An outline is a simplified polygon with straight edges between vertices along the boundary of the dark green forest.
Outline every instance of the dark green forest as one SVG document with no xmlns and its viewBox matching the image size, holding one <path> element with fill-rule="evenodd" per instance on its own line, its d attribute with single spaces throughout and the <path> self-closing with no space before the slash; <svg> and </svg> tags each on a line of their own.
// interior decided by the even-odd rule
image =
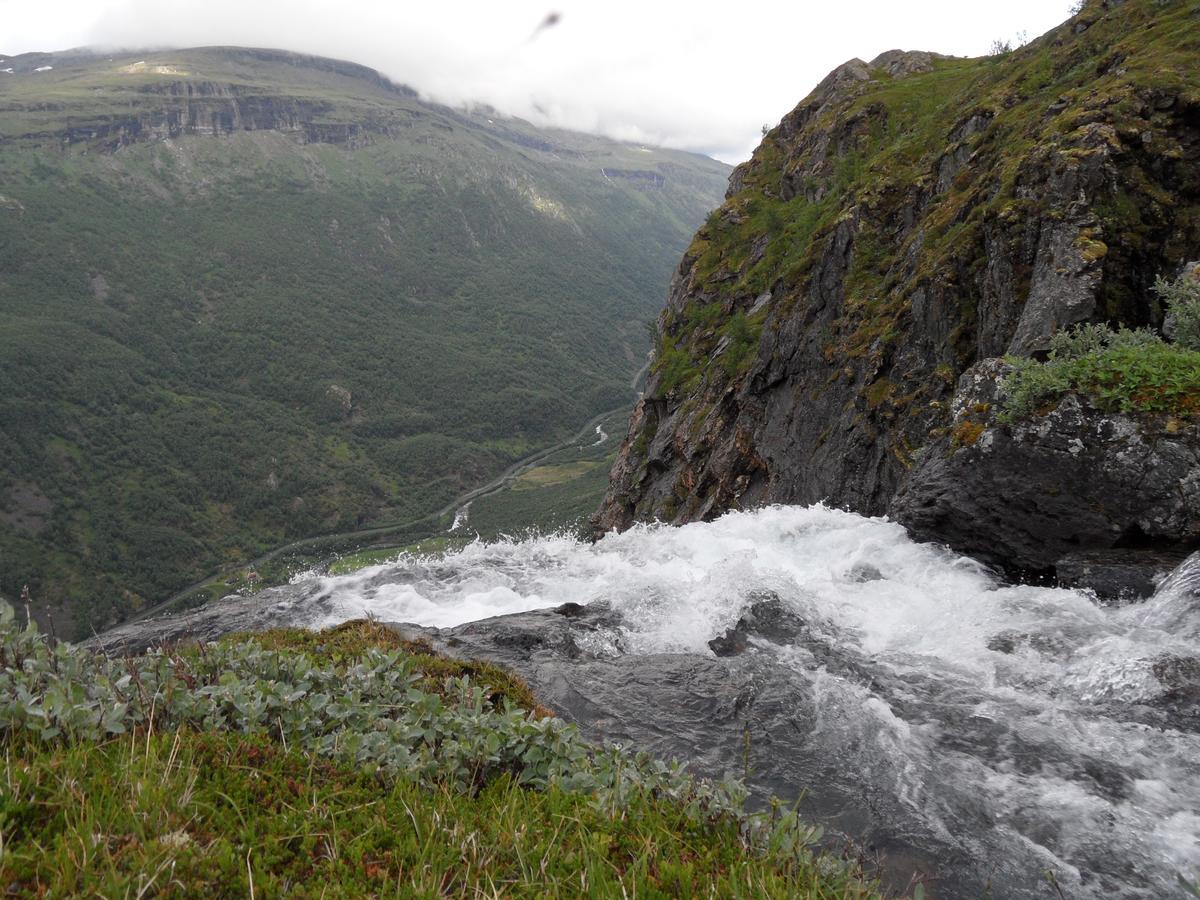
<svg viewBox="0 0 1200 900">
<path fill-rule="evenodd" d="M 111 74 L 121 62 L 85 60 L 56 68 L 57 82 L 0 81 L 0 593 L 14 599 L 27 583 L 38 607 L 67 632 L 99 629 L 209 573 L 290 539 L 422 516 L 532 450 L 561 438 L 596 413 L 630 401 L 630 379 L 646 359 L 645 323 L 661 305 L 672 265 L 723 187 L 727 167 L 702 157 L 637 147 L 434 106 L 359 78 L 302 69 L 308 93 L 329 79 L 320 118 L 381 116 L 390 103 L 418 123 L 353 141 L 316 141 L 276 126 L 214 135 L 152 130 L 159 112 L 176 101 L 139 75 L 136 90 Z M 186 64 L 218 67 L 246 93 L 259 86 L 279 104 L 293 71 L 268 59 L 246 74 L 229 51 L 189 51 Z M 111 137 L 122 92 L 130 94 L 138 140 Z M 663 176 L 662 183 L 621 176 L 635 165 Z M 71 136 L 93 102 L 98 108 L 83 137 Z"/>
</svg>

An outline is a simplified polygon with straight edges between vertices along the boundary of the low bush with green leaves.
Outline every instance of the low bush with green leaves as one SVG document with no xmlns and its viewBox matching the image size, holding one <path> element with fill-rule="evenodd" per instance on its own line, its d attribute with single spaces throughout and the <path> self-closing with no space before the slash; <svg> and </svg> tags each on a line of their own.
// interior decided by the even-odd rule
<svg viewBox="0 0 1200 900">
<path fill-rule="evenodd" d="M 1163 302 L 1167 309 L 1169 318 L 1173 323 L 1173 340 L 1181 346 L 1190 350 L 1200 350 L 1200 275 L 1196 270 L 1186 271 L 1170 282 L 1159 275 L 1154 286 L 1154 291 Z"/>
<path fill-rule="evenodd" d="M 1084 396 L 1101 409 L 1127 413 L 1161 413 L 1187 418 L 1200 417 L 1200 279 L 1187 272 L 1171 282 L 1159 278 L 1154 289 L 1164 302 L 1174 325 L 1174 343 L 1168 343 L 1148 329 L 1113 329 L 1104 324 L 1084 324 L 1052 336 L 1047 361 L 1011 356 L 1006 361 L 1014 368 L 1000 387 L 1004 405 L 999 419 L 1006 422 L 1035 413 L 1071 392 Z"/>
<path fill-rule="evenodd" d="M 438 690 L 426 689 L 427 672 L 402 648 L 351 647 L 361 634 L 301 642 L 301 649 L 268 649 L 252 638 L 114 659 L 61 643 L 54 646 L 32 627 L 17 628 L 11 608 L 0 606 L 0 732 L 6 748 L 0 807 L 0 890 L 21 893 L 221 893 L 308 894 L 389 891 L 421 896 L 632 894 L 859 897 L 873 894 L 849 866 L 814 849 L 820 833 L 777 807 L 767 814 L 746 813 L 741 783 L 697 780 L 677 765 L 585 742 L 573 726 L 500 699 L 467 677 L 448 677 Z M 327 642 L 335 645 L 336 664 L 321 660 Z M 285 644 L 279 632 L 268 643 Z"/>
</svg>

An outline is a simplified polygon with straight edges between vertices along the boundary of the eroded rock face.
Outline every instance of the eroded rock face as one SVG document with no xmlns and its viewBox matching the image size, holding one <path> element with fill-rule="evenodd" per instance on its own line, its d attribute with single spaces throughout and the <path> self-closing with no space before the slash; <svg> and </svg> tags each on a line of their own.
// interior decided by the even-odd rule
<svg viewBox="0 0 1200 900">
<path fill-rule="evenodd" d="M 1111 570 L 1097 582 L 1105 595 L 1119 597 L 1123 590 L 1145 597 L 1153 591 L 1153 577 L 1144 569 L 1166 573 L 1179 558 L 1170 556 L 1200 541 L 1200 427 L 1166 416 L 1134 416 L 1100 411 L 1076 395 L 1066 395 L 1053 410 L 1008 424 L 997 421 L 999 385 L 1010 368 L 997 359 L 975 366 L 960 379 L 947 432 L 927 445 L 888 511 L 917 538 L 948 544 L 960 551 L 1017 572 L 1059 574 L 1065 581 L 1086 579 L 1088 569 L 1106 566 Z M 1131 560 L 1127 554 L 1094 555 L 1119 549 L 1157 548 L 1168 556 Z M 1142 569 L 1140 579 L 1129 567 Z M 1081 558 L 1084 549 L 1093 556 Z"/>
<path fill-rule="evenodd" d="M 1130 42 L 1131 29 L 1155 21 L 1164 8 L 1147 1 L 1099 4 L 1020 51 L 986 62 L 942 61 L 927 55 L 894 52 L 841 65 L 769 133 L 750 161 L 735 169 L 725 204 L 701 230 L 678 267 L 660 323 L 659 357 L 613 469 L 608 493 L 594 521 L 598 533 L 651 519 L 680 524 L 766 503 L 826 503 L 873 515 L 895 512 L 920 535 L 1016 568 L 1049 572 L 1065 555 L 1132 544 L 1185 542 L 1193 536 L 1196 428 L 1101 414 L 1071 400 L 1040 422 L 990 430 L 976 442 L 950 446 L 961 378 L 984 361 L 1012 354 L 1041 357 L 1055 332 L 1089 321 L 1161 329 L 1164 312 L 1150 289 L 1157 274 L 1171 274 L 1200 247 L 1200 97 L 1135 73 L 1134 58 L 1160 61 L 1169 50 L 1149 39 Z M 1004 72 L 1040 63 L 1057 73 L 1046 84 L 1013 92 Z M 752 347 L 738 351 L 732 326 L 750 329 Z M 1172 197 L 1170 209 L 1151 196 L 1150 185 Z M 956 71 L 975 72 L 970 81 L 955 82 Z M 928 115 L 912 116 L 919 97 Z M 955 484 L 980 478 L 976 489 Z"/>
<path fill-rule="evenodd" d="M 113 75 L 126 78 L 152 72 L 162 78 L 142 84 L 122 103 L 115 105 L 116 113 L 95 114 L 82 109 L 65 129 L 1 135 L 0 143 L 11 140 L 67 146 L 81 142 L 112 151 L 136 143 L 168 140 L 188 136 L 220 136 L 246 131 L 280 131 L 307 143 L 339 144 L 352 148 L 368 145 L 383 136 L 395 135 L 412 124 L 383 114 L 366 121 L 333 121 L 330 117 L 336 105 L 320 95 L 297 96 L 207 78 L 174 65 L 146 65 L 145 61 L 118 68 Z M 354 63 L 277 50 L 229 47 L 212 49 L 248 67 L 280 64 L 327 75 L 363 81 L 384 92 L 415 101 L 418 93 L 406 85 L 396 84 L 374 70 Z M 19 76 L 47 63 L 60 69 L 102 61 L 104 55 L 85 49 L 52 54 L 34 53 L 21 55 L 7 61 Z"/>
</svg>

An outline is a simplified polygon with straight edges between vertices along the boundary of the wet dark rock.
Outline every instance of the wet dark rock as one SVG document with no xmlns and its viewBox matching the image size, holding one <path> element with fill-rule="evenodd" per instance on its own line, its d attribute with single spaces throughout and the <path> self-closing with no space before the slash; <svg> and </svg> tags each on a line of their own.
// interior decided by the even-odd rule
<svg viewBox="0 0 1200 900">
<path fill-rule="evenodd" d="M 708 645 L 716 655 L 725 657 L 740 654 L 748 648 L 750 639 L 759 638 L 779 644 L 792 643 L 805 629 L 805 621 L 794 613 L 777 594 L 763 591 L 749 594 L 750 605 L 734 626 L 723 634 L 709 641 Z"/>
<path fill-rule="evenodd" d="M 233 594 L 186 611 L 126 622 L 80 644 L 111 654 L 134 654 L 153 648 L 185 641 L 209 642 L 231 633 L 260 631 L 281 627 L 299 627 L 323 619 L 330 609 L 328 596 L 322 594 L 319 584 L 311 583 L 301 586 L 285 585 L 266 589 L 248 596 Z"/>
<path fill-rule="evenodd" d="M 1111 603 L 1132 602 L 1152 596 L 1157 586 L 1182 560 L 1181 555 L 1133 549 L 1105 550 L 1070 553 L 1056 561 L 1054 565 L 1057 581 L 1061 587 L 1091 590 L 1101 602 Z"/>
<path fill-rule="evenodd" d="M 802 796 L 801 813 L 824 824 L 831 847 L 840 848 L 852 834 L 859 851 L 894 892 L 901 893 L 914 875 L 929 879 L 935 897 L 984 896 L 989 883 L 1005 885 L 1008 897 L 1039 897 L 1039 870 L 1033 858 L 1008 849 L 979 865 L 979 846 L 930 827 L 920 814 L 882 788 L 892 761 L 868 733 L 850 743 L 857 761 L 849 766 L 843 754 L 826 747 L 818 718 L 842 715 L 815 694 L 813 679 L 770 652 L 707 655 L 688 653 L 570 655 L 570 650 L 621 633 L 622 619 L 604 606 L 591 606 L 563 615 L 561 609 L 524 613 L 443 630 L 391 625 L 410 637 L 422 637 L 450 654 L 496 661 L 523 675 L 543 704 L 579 726 L 587 737 L 646 750 L 661 757 L 687 760 L 690 770 L 711 777 L 745 777 L 757 805 L 774 795 L 789 803 Z M 915 723 L 937 720 L 940 733 L 966 753 L 1008 754 L 1016 738 L 1009 724 L 971 714 L 983 697 L 913 673 L 898 689 L 867 658 L 816 634 L 778 598 L 765 591 L 750 601 L 735 630 L 745 641 L 754 638 L 790 643 L 798 652 L 811 654 L 811 666 L 869 689 L 903 719 Z M 1109 796 L 1118 796 L 1128 787 L 1119 768 L 1098 761 L 1073 776 Z M 993 827 L 988 811 L 969 797 L 955 798 L 956 827 L 979 836 Z M 536 632 L 540 641 L 512 641 L 514 632 Z M 1028 768 L 1035 770 L 1037 746 L 1026 750 Z"/>
<path fill-rule="evenodd" d="M 1062 658 L 1070 652 L 1071 645 L 1064 636 L 1043 632 L 1022 632 L 1007 630 L 990 637 L 986 644 L 990 650 L 1007 654 L 1012 654 L 1027 648 L 1045 656 Z"/>
<path fill-rule="evenodd" d="M 1164 690 L 1160 703 L 1180 715 L 1200 721 L 1200 657 L 1167 656 L 1156 661 L 1152 667 L 1153 674 L 1163 686 Z"/>
<path fill-rule="evenodd" d="M 854 583 L 862 583 L 883 580 L 884 576 L 879 569 L 872 565 L 864 563 L 860 563 L 853 566 L 847 574 L 848 579 Z"/>
<path fill-rule="evenodd" d="M 1200 539 L 1200 427 L 1166 417 L 1103 412 L 1076 395 L 1066 395 L 1053 409 L 1006 424 L 998 420 L 998 387 L 1010 368 L 1000 360 L 989 360 L 968 370 L 959 381 L 948 431 L 927 447 L 888 510 L 915 538 L 944 544 L 1020 576 L 1043 573 L 1053 575 L 1060 560 L 1065 564 L 1061 579 L 1088 579 L 1107 593 L 1146 595 L 1154 590 L 1145 572 L 1157 569 L 1164 556 L 1178 558 Z M 1095 551 L 1150 551 L 1141 562 L 1135 552 L 1112 557 L 1109 566 L 1100 567 Z"/>
<path fill-rule="evenodd" d="M 739 627 L 727 629 L 724 634 L 716 637 L 708 641 L 708 645 L 715 655 L 722 657 L 736 656 L 746 651 L 749 647 L 749 635 Z"/>
<path fill-rule="evenodd" d="M 524 677 L 544 705 L 578 725 L 589 739 L 611 742 L 688 762 L 689 769 L 710 777 L 746 777 L 756 806 L 774 795 L 789 803 L 804 795 L 802 809 L 830 829 L 830 845 L 840 849 L 847 833 L 855 835 L 866 857 L 876 857 L 881 876 L 898 891 L 915 874 L 944 877 L 946 884 L 967 884 L 976 894 L 983 884 L 958 868 L 967 866 L 969 850 L 944 841 L 896 801 L 882 796 L 836 759 L 809 744 L 817 721 L 816 700 L 810 680 L 766 652 L 725 657 L 694 653 L 626 654 L 619 649 L 622 618 L 603 605 L 569 606 L 569 615 L 560 608 L 512 615 L 441 630 L 402 624 L 389 625 L 407 636 L 423 638 L 444 652 L 463 658 L 480 658 L 500 663 Z M 806 632 L 804 622 L 768 591 L 753 596 L 739 624 L 756 637 L 784 641 Z M 860 662 L 835 658 L 837 652 L 827 649 L 824 663 L 867 681 Z M 597 636 L 615 651 L 578 653 L 580 647 L 595 646 Z M 537 638 L 514 639 L 519 633 Z"/>
</svg>

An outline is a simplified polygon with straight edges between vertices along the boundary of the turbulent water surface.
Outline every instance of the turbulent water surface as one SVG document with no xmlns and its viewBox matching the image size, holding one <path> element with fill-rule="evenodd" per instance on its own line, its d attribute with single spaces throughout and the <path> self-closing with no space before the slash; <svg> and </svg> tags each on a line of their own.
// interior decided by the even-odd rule
<svg viewBox="0 0 1200 900">
<path fill-rule="evenodd" d="M 1188 578 L 1180 573 L 1149 602 L 1105 609 L 1083 592 L 1001 584 L 975 562 L 909 540 L 898 525 L 817 506 L 772 508 L 675 528 L 649 525 L 587 545 L 561 535 L 470 547 L 436 560 L 406 557 L 344 577 L 322 579 L 307 596 L 320 596 L 323 625 L 361 616 L 443 627 L 492 616 L 576 602 L 605 602 L 623 622 L 598 653 L 646 654 L 673 653 L 712 654 L 707 643 L 736 623 L 751 598 L 772 591 L 807 624 L 804 640 L 755 650 L 773 653 L 816 709 L 803 752 L 836 760 L 845 777 L 863 783 L 863 795 L 897 810 L 979 865 L 1019 854 L 1046 896 L 1170 897 L 1183 891 L 1178 877 L 1200 877 L 1200 736 L 1196 735 L 1195 698 L 1172 695 L 1171 677 L 1196 676 L 1200 612 Z M 992 883 L 996 897 L 1009 895 L 1003 883 Z M 989 879 L 977 872 L 972 891 Z"/>
</svg>

